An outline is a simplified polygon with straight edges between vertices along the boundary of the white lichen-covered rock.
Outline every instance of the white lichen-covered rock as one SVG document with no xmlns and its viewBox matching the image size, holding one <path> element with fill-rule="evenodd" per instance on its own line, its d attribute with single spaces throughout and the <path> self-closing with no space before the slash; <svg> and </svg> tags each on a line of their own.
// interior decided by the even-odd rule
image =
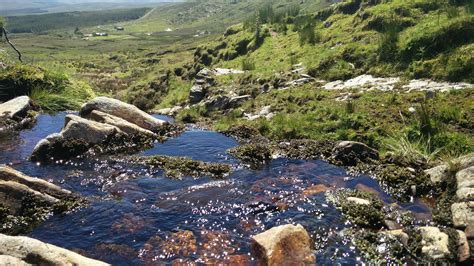
<svg viewBox="0 0 474 266">
<path fill-rule="evenodd" d="M 50 244 L 44 243 L 38 240 L 26 237 L 18 236 L 16 237 L 0 234 L 0 258 L 0 262 L 3 265 L 2 261 L 16 262 L 21 265 L 20 261 L 25 263 L 22 265 L 62 265 L 66 266 L 81 265 L 95 265 L 93 266 L 110 265 L 103 262 L 87 258 L 83 256 L 73 252 Z"/>
<path fill-rule="evenodd" d="M 162 120 L 155 118 L 133 105 L 128 104 L 115 99 L 110 98 L 106 97 L 98 97 L 83 105 L 80 112 L 80 116 L 86 116 L 94 110 L 97 110 L 123 119 L 140 127 L 154 132 L 158 132 L 166 122 Z"/>
<path fill-rule="evenodd" d="M 422 249 L 422 254 L 434 260 L 444 258 L 450 254 L 449 246 L 449 237 L 447 233 L 441 232 L 439 228 L 435 227 L 420 227 L 420 231 L 422 238 L 422 243 L 421 241 Z"/>
<path fill-rule="evenodd" d="M 472 166 L 459 171 L 456 175 L 457 187 L 457 191 L 456 193 L 458 200 L 463 201 L 467 201 L 474 200 L 474 166 Z"/>
<path fill-rule="evenodd" d="M 471 201 L 467 202 L 462 202 L 454 203 L 451 207 L 451 209 L 453 221 L 454 226 L 458 228 L 464 228 L 470 225 L 474 225 L 474 201 Z"/>
<path fill-rule="evenodd" d="M 118 128 L 125 133 L 134 136 L 140 136 L 152 138 L 156 138 L 158 136 L 149 130 L 142 128 L 135 124 L 129 122 L 123 119 L 97 110 L 94 110 L 85 117 L 89 119 L 100 123 L 114 126 Z"/>
<path fill-rule="evenodd" d="M 309 233 L 300 225 L 281 225 L 283 226 L 278 226 L 252 237 L 253 241 L 254 250 L 258 260 L 263 265 L 308 265 L 315 264 L 315 258 L 314 253 L 311 248 Z"/>
</svg>

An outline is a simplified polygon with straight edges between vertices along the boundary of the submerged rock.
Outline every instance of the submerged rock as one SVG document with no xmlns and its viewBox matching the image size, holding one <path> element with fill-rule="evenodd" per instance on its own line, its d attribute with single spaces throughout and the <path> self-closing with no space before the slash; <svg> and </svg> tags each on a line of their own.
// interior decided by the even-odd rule
<svg viewBox="0 0 474 266">
<path fill-rule="evenodd" d="M 371 148 L 363 143 L 351 141 L 342 141 L 334 147 L 332 155 L 332 159 L 345 165 L 356 165 L 360 161 L 365 161 L 369 159 L 375 160 L 379 160 L 379 154 L 377 150 Z"/>
<path fill-rule="evenodd" d="M 163 156 L 157 155 L 159 156 L 145 157 L 137 159 L 137 162 L 148 166 L 155 167 L 159 168 L 164 170 L 166 175 L 173 178 L 180 178 L 184 176 L 190 176 L 194 177 L 205 176 L 209 176 L 213 178 L 222 178 L 227 175 L 232 171 L 232 167 L 230 165 L 218 163 L 208 163 L 200 161 L 193 160 L 189 158 L 183 157 L 173 157 Z"/>
<path fill-rule="evenodd" d="M 23 129 L 32 124 L 36 121 L 36 113 L 37 107 L 33 103 L 31 99 L 27 96 L 21 96 L 0 104 L 0 134 Z"/>
<path fill-rule="evenodd" d="M 156 133 L 161 131 L 163 126 L 166 122 L 153 117 L 135 106 L 122 102 L 118 100 L 106 97 L 98 97 L 87 103 L 81 107 L 80 116 L 87 116 L 94 110 L 100 111 L 123 119 L 140 127 Z"/>
<path fill-rule="evenodd" d="M 12 262 L 16 265 L 97 265 L 109 265 L 109 264 L 99 261 L 87 258 L 71 251 L 49 244 L 44 243 L 38 240 L 26 237 L 17 236 L 16 237 L 0 234 L 0 264 L 5 265 Z"/>
<path fill-rule="evenodd" d="M 300 225 L 282 225 L 271 229 L 252 237 L 254 252 L 261 265 L 304 265 L 315 264 L 316 260 L 313 252 L 311 248 L 311 242 L 308 232 Z"/>
</svg>

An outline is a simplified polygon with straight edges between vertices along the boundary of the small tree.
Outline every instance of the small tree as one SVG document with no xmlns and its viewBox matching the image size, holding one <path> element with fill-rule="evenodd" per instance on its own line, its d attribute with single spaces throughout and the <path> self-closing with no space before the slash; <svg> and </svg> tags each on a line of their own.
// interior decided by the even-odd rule
<svg viewBox="0 0 474 266">
<path fill-rule="evenodd" d="M 22 62 L 22 55 L 20 51 L 11 43 L 8 37 L 8 34 L 5 28 L 5 23 L 2 17 L 0 17 L 0 41 L 4 36 L 6 41 L 16 52 L 17 52 L 19 61 Z"/>
</svg>

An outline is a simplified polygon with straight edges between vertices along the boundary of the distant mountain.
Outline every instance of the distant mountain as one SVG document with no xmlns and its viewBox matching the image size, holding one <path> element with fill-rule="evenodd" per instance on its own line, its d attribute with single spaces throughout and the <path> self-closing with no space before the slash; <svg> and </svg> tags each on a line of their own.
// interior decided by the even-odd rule
<svg viewBox="0 0 474 266">
<path fill-rule="evenodd" d="M 111 9 L 122 8 L 139 7 L 150 6 L 162 3 L 169 3 L 182 2 L 186 0 L 0 0 L 0 16 L 11 16 L 22 15 L 37 14 L 61 12 L 80 11 L 87 11 Z"/>
</svg>

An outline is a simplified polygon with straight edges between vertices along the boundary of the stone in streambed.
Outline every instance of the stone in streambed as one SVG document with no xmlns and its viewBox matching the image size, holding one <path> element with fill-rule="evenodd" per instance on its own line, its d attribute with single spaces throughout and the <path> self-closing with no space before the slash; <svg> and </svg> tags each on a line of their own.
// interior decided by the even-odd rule
<svg viewBox="0 0 474 266">
<path fill-rule="evenodd" d="M 300 225 L 282 225 L 271 229 L 252 237 L 254 251 L 261 265 L 302 265 L 315 264 L 315 257 L 311 247 L 309 233 Z"/>
<path fill-rule="evenodd" d="M 371 148 L 363 143 L 351 141 L 342 141 L 335 146 L 332 153 L 332 159 L 336 161 L 345 165 L 355 165 L 359 161 L 365 161 L 369 159 L 375 160 L 379 160 L 379 154 L 377 150 Z"/>
<path fill-rule="evenodd" d="M 156 133 L 161 131 L 163 126 L 167 123 L 150 115 L 136 107 L 136 106 L 125 103 L 118 100 L 106 97 L 98 97 L 85 104 L 81 107 L 80 116 L 87 116 L 94 110 L 100 111 L 123 119 L 140 127 Z"/>
<path fill-rule="evenodd" d="M 37 107 L 33 103 L 31 99 L 27 96 L 21 96 L 0 104 L 0 134 L 23 129 L 36 121 L 36 113 Z"/>
<path fill-rule="evenodd" d="M 19 263 L 15 265 L 29 264 L 30 265 L 95 265 L 99 266 L 106 265 L 110 265 L 103 262 L 87 258 L 71 251 L 49 244 L 44 243 L 38 240 L 26 237 L 16 237 L 0 234 L 0 264 L 4 265 L 11 262 Z"/>
</svg>

